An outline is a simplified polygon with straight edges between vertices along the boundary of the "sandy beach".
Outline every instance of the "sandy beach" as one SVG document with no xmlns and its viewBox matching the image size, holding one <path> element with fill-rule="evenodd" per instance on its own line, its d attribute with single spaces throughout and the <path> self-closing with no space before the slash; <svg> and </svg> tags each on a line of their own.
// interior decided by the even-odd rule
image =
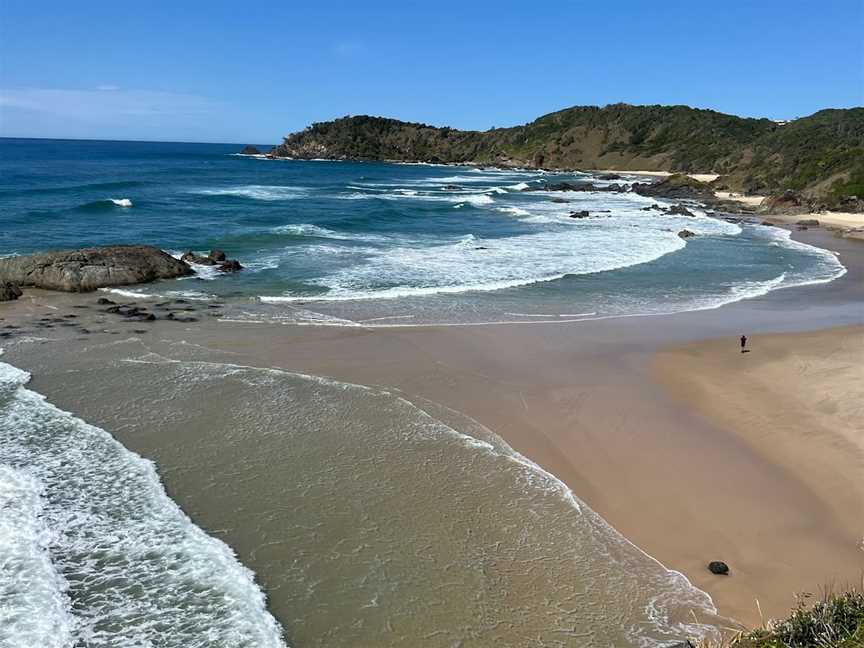
<svg viewBox="0 0 864 648">
<path fill-rule="evenodd" d="M 0 309 L 6 324 L 27 327 L 34 319 L 79 305 L 79 323 L 93 330 L 85 344 L 8 344 L 5 359 L 34 373 L 33 387 L 58 405 L 112 431 L 129 448 L 156 461 L 170 494 L 195 520 L 227 541 L 256 572 L 262 548 L 243 530 L 233 530 L 230 506 L 176 476 L 189 460 L 178 453 L 171 426 L 128 417 L 124 405 L 139 398 L 134 384 L 111 386 L 112 406 L 105 408 L 104 393 L 78 387 L 68 380 L 69 370 L 94 380 L 131 351 L 178 358 L 198 357 L 256 367 L 273 367 L 360 384 L 397 389 L 409 399 L 427 400 L 467 416 L 504 438 L 514 449 L 566 483 L 585 502 L 637 546 L 711 595 L 721 614 L 753 627 L 761 622 L 757 599 L 765 618 L 786 615 L 798 591 L 817 591 L 822 584 L 858 579 L 864 567 L 861 514 L 864 507 L 864 453 L 861 429 L 864 267 L 861 245 L 817 231 L 798 233 L 809 242 L 836 250 L 850 272 L 834 283 L 783 290 L 715 310 L 670 315 L 555 324 L 446 327 L 352 328 L 221 322 L 211 317 L 186 325 L 160 321 L 118 329 L 92 308 L 96 297 L 30 291 L 25 298 Z M 728 562 L 733 573 L 726 578 L 708 573 L 707 562 L 719 559 Z M 750 334 L 751 354 L 738 353 L 739 333 Z M 38 332 L 49 339 L 74 328 Z M 256 499 L 243 498 L 243 510 L 254 510 Z"/>
<path fill-rule="evenodd" d="M 764 217 L 771 222 L 793 225 L 803 219 L 814 219 L 819 221 L 821 225 L 842 228 L 864 228 L 864 214 L 860 213 L 840 212 L 829 211 L 825 212 L 813 212 L 801 215 L 794 215 L 772 214 Z M 714 194 L 719 198 L 736 202 L 755 208 L 761 205 L 766 196 L 758 195 L 748 195 L 732 192 L 718 191 Z"/>
</svg>

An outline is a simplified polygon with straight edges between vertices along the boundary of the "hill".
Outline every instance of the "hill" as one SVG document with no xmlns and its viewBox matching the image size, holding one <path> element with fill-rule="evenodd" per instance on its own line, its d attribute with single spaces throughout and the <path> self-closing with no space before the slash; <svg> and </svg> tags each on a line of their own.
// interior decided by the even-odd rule
<svg viewBox="0 0 864 648">
<path fill-rule="evenodd" d="M 541 117 L 526 125 L 484 131 L 464 131 L 371 116 L 353 116 L 315 124 L 284 139 L 270 154 L 279 157 L 432 162 L 562 169 L 580 168 L 719 173 L 718 186 L 754 193 L 781 193 L 792 188 L 811 201 L 837 207 L 851 196 L 864 197 L 864 108 L 825 111 L 782 125 L 767 119 L 743 118 L 714 111 L 680 106 L 638 106 L 616 104 L 603 107 L 572 107 Z"/>
</svg>

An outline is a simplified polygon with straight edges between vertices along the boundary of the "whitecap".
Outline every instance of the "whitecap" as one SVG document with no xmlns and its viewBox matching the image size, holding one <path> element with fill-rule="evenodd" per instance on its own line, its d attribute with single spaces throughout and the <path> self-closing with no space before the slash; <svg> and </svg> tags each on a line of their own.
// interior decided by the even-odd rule
<svg viewBox="0 0 864 648">
<path fill-rule="evenodd" d="M 243 197 L 265 201 L 276 201 L 297 199 L 305 195 L 307 191 L 306 187 L 283 185 L 244 185 L 231 187 L 200 189 L 189 192 L 196 194 L 214 196 L 232 196 Z"/>
</svg>

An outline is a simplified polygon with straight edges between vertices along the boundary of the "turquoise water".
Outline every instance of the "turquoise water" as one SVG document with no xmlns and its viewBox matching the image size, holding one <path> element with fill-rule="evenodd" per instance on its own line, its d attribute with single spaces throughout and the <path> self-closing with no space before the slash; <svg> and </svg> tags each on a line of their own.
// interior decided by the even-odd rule
<svg viewBox="0 0 864 648">
<path fill-rule="evenodd" d="M 247 316 L 280 317 L 289 321 L 397 323 L 511 321 L 678 311 L 714 307 L 787 286 L 830 280 L 844 271 L 832 254 L 789 240 L 787 231 L 705 217 L 670 216 L 642 208 L 660 202 L 633 194 L 524 192 L 549 180 L 591 180 L 583 175 L 403 164 L 270 160 L 236 155 L 236 145 L 18 140 L 0 139 L 0 254 L 22 254 L 39 250 L 125 242 L 146 242 L 175 253 L 219 247 L 247 266 L 239 275 L 225 276 L 202 266 L 196 278 L 137 288 L 126 292 L 233 300 Z M 570 211 L 591 210 L 592 219 L 569 219 Z M 676 233 L 685 227 L 698 235 L 684 242 Z"/>
</svg>

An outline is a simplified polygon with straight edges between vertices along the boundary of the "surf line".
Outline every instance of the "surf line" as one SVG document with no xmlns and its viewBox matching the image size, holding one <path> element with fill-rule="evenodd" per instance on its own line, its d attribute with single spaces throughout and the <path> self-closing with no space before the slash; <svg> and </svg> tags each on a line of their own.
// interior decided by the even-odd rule
<svg viewBox="0 0 864 648">
<path fill-rule="evenodd" d="M 591 312 L 572 314 L 534 314 L 524 313 L 504 312 L 505 315 L 521 317 L 577 317 L 592 316 L 598 314 L 595 312 Z M 371 320 L 363 320 L 366 321 L 373 321 Z"/>
</svg>

